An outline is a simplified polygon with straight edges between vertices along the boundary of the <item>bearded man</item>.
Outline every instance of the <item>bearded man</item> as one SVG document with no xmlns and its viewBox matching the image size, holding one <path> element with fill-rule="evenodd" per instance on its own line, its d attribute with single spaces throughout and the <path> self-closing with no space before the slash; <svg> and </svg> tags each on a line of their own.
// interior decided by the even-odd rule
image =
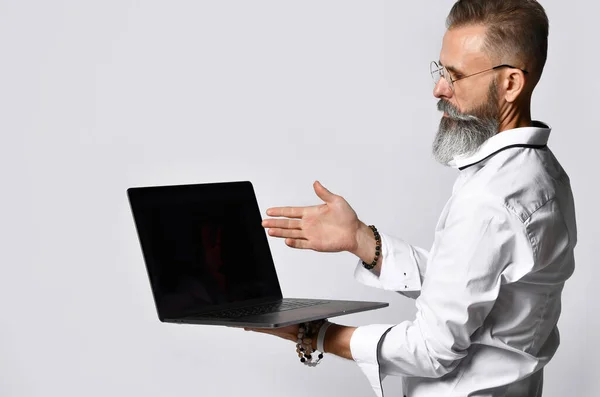
<svg viewBox="0 0 600 397">
<path fill-rule="evenodd" d="M 330 323 L 297 325 L 273 330 L 258 330 L 297 342 L 312 328 L 311 347 L 357 362 L 378 396 L 382 395 L 381 381 L 385 375 L 402 376 L 405 397 L 471 396 L 506 397 L 542 396 L 543 368 L 551 360 L 559 345 L 558 323 L 563 285 L 574 270 L 574 249 L 577 240 L 574 204 L 569 178 L 547 145 L 551 129 L 547 124 L 531 119 L 530 106 L 533 91 L 540 79 L 546 61 L 548 42 L 548 19 L 542 6 L 534 0 L 459 0 L 449 12 L 439 60 L 431 63 L 438 108 L 443 114 L 432 148 L 435 159 L 460 171 L 453 190 L 436 226 L 433 246 L 427 251 L 363 223 L 345 199 L 315 182 L 314 191 L 325 203 L 311 207 L 281 207 L 268 209 L 263 225 L 271 236 L 283 238 L 289 247 L 327 252 L 349 251 L 360 258 L 354 276 L 363 284 L 397 292 L 415 299 L 416 317 L 398 324 L 375 324 L 353 327 Z"/>
</svg>

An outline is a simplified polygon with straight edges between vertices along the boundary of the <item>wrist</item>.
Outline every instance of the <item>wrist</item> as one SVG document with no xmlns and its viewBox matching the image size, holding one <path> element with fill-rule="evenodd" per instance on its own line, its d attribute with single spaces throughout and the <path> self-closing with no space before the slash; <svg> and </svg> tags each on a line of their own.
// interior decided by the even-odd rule
<svg viewBox="0 0 600 397">
<path fill-rule="evenodd" d="M 359 220 L 359 225 L 356 231 L 355 236 L 355 244 L 352 250 L 348 251 L 351 253 L 359 257 L 365 254 L 369 249 L 368 247 L 370 243 L 374 244 L 375 242 L 373 234 L 369 227 L 363 222 Z"/>
<path fill-rule="evenodd" d="M 331 323 L 331 324 L 326 333 L 324 343 L 324 350 L 328 353 L 333 354 L 346 359 L 353 360 L 350 348 L 350 342 L 353 334 L 357 327 L 352 327 Z"/>
<path fill-rule="evenodd" d="M 377 241 L 374 234 L 372 229 L 361 221 L 361 225 L 357 234 L 356 238 L 357 244 L 356 249 L 352 253 L 358 257 L 363 261 L 370 264 L 373 260 L 376 252 Z"/>
</svg>

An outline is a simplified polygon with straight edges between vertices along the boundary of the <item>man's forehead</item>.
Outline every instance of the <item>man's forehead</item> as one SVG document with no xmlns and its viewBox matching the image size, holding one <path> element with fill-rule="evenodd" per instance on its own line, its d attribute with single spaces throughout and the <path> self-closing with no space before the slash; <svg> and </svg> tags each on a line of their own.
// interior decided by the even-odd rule
<svg viewBox="0 0 600 397">
<path fill-rule="evenodd" d="M 454 28 L 447 31 L 444 36 L 440 56 L 440 60 L 441 64 L 451 69 L 461 70 L 475 66 L 487 66 L 490 61 L 488 56 L 483 50 L 483 46 L 485 38 L 485 27 L 481 25 L 472 25 L 464 27 Z"/>
</svg>

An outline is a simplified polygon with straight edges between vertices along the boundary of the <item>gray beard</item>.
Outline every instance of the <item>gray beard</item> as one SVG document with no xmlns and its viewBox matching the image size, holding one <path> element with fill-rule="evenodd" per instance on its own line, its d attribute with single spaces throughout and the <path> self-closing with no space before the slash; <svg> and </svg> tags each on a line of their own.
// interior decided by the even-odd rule
<svg viewBox="0 0 600 397">
<path fill-rule="evenodd" d="M 438 130 L 433 143 L 433 154 L 436 160 L 446 166 L 456 156 L 468 156 L 472 154 L 486 141 L 491 137 L 498 133 L 499 127 L 499 111 L 497 97 L 497 85 L 495 79 L 490 86 L 487 100 L 485 104 L 469 112 L 462 113 L 454 106 L 448 102 L 442 99 L 438 102 L 437 109 L 448 113 L 449 117 L 442 117 Z"/>
</svg>

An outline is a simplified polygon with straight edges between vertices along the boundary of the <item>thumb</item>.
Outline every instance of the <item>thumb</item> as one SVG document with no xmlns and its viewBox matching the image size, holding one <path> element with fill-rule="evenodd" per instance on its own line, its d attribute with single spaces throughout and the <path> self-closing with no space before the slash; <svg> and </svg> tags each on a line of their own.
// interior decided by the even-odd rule
<svg viewBox="0 0 600 397">
<path fill-rule="evenodd" d="M 320 199 L 327 203 L 331 202 L 335 196 L 335 195 L 328 190 L 322 185 L 321 185 L 319 181 L 316 181 L 313 185 L 315 192 Z"/>
</svg>

